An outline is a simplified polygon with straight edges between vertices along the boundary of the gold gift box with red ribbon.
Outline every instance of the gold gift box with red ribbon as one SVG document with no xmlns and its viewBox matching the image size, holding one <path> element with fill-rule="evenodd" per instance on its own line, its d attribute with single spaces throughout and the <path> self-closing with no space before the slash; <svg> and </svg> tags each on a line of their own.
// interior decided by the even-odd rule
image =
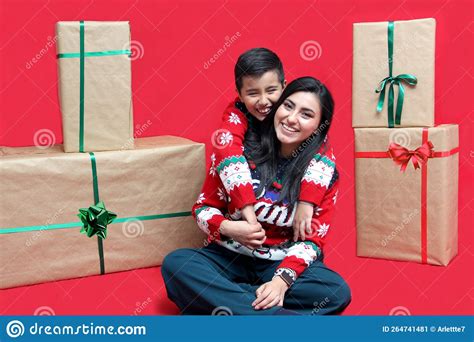
<svg viewBox="0 0 474 342">
<path fill-rule="evenodd" d="M 458 252 L 457 216 L 458 204 L 458 126 L 453 124 L 425 128 L 421 127 L 399 128 L 355 128 L 356 221 L 357 225 L 357 256 L 369 257 L 416 262 L 446 266 Z"/>
</svg>

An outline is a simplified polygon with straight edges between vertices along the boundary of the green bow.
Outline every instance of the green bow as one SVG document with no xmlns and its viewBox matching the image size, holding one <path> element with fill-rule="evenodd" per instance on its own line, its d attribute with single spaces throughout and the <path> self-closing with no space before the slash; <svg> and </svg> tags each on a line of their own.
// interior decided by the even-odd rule
<svg viewBox="0 0 474 342">
<path fill-rule="evenodd" d="M 78 216 L 83 224 L 80 232 L 87 235 L 89 237 L 96 235 L 101 239 L 105 239 L 107 235 L 107 225 L 111 224 L 117 216 L 116 214 L 106 209 L 104 203 L 101 201 L 94 205 L 93 205 L 88 208 L 80 208 Z"/>
<path fill-rule="evenodd" d="M 379 99 L 377 107 L 377 113 L 381 112 L 384 104 L 385 94 L 386 87 L 388 83 L 390 84 L 388 98 L 388 124 L 390 128 L 394 128 L 394 121 L 396 125 L 401 125 L 401 115 L 403 107 L 404 98 L 405 92 L 403 87 L 402 82 L 405 82 L 410 85 L 413 86 L 417 84 L 417 79 L 414 75 L 408 74 L 401 74 L 395 77 L 391 76 L 386 77 L 380 82 L 379 86 L 376 90 L 376 93 L 380 93 Z M 394 85 L 396 85 L 399 87 L 399 91 L 397 101 L 397 105 L 395 117 L 395 121 L 393 116 L 394 110 Z"/>
<path fill-rule="evenodd" d="M 380 94 L 377 106 L 377 113 L 381 112 L 384 104 L 385 94 L 385 90 L 388 83 L 390 84 L 388 98 L 388 125 L 390 128 L 394 128 L 394 124 L 401 125 L 401 115 L 403 106 L 405 91 L 402 82 L 406 82 L 408 85 L 415 86 L 417 83 L 417 79 L 414 75 L 408 74 L 401 74 L 397 76 L 392 76 L 393 62 L 393 53 L 394 31 L 394 22 L 390 21 L 388 23 L 388 52 L 389 76 L 385 78 L 379 83 L 379 87 L 374 91 Z M 397 102 L 396 115 L 394 120 L 394 86 L 396 84 L 399 88 L 399 92 Z"/>
</svg>

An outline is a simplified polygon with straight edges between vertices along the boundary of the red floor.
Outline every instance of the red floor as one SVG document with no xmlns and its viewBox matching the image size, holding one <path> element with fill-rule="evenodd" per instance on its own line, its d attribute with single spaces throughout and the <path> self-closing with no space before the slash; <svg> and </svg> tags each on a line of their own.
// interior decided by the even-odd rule
<svg viewBox="0 0 474 342">
<path fill-rule="evenodd" d="M 473 315 L 473 304 L 474 292 L 472 286 L 472 272 L 467 272 L 471 265 L 473 256 L 470 246 L 460 244 L 459 254 L 448 267 L 439 267 L 392 261 L 361 258 L 344 255 L 349 251 L 343 246 L 351 244 L 346 239 L 335 249 L 327 251 L 326 263 L 343 275 L 352 288 L 353 300 L 344 315 L 379 315 L 398 314 L 425 315 Z M 167 299 L 159 267 L 151 268 L 85 278 L 81 278 L 10 289 L 0 291 L 0 315 L 54 314 L 59 315 L 174 315 L 178 313 L 176 306 Z"/>
<path fill-rule="evenodd" d="M 473 79 L 472 58 L 472 8 L 469 1 L 384 1 L 384 6 L 373 6 L 376 1 L 306 1 L 297 6 L 289 6 L 283 1 L 252 1 L 244 11 L 240 2 L 181 1 L 176 4 L 171 1 L 76 1 L 0 0 L 0 21 L 3 25 L 0 34 L 0 100 L 2 115 L 0 126 L 0 145 L 11 146 L 33 145 L 34 134 L 45 128 L 51 129 L 56 143 L 62 143 L 60 112 L 57 100 L 57 63 L 55 48 L 50 48 L 41 60 L 33 58 L 53 41 L 55 21 L 85 18 L 103 18 L 97 20 L 131 20 L 132 36 L 139 55 L 133 63 L 134 123 L 139 127 L 152 119 L 153 125 L 144 133 L 140 127 L 135 136 L 178 135 L 206 144 L 210 153 L 209 137 L 218 124 L 223 107 L 233 96 L 232 72 L 235 58 L 245 49 L 256 46 L 267 46 L 282 54 L 288 79 L 312 73 L 328 84 L 336 98 L 336 113 L 331 133 L 341 179 L 335 218 L 332 222 L 325 251 L 327 264 L 342 275 L 351 286 L 353 299 L 344 315 L 384 315 L 391 314 L 434 315 L 472 315 L 474 294 L 473 251 L 473 219 L 472 172 L 474 164 L 472 137 L 473 110 L 467 99 L 472 98 Z M 354 138 L 351 126 L 352 22 L 435 17 L 437 21 L 436 56 L 436 123 L 456 123 L 460 124 L 459 184 L 459 254 L 448 267 L 440 267 L 401 262 L 360 258 L 356 257 L 354 201 Z M 166 297 L 159 267 L 62 281 L 0 291 L 0 315 L 54 314 L 59 315 L 166 315 L 177 314 L 178 310 Z M 223 35 L 242 32 L 242 37 L 211 67 L 202 69 L 202 64 L 222 47 Z M 316 38 L 325 51 L 318 60 L 308 61 L 300 52 L 300 47 Z M 183 110 L 183 103 L 193 104 L 192 110 Z M 34 67 L 27 67 L 24 63 L 34 61 Z"/>
</svg>

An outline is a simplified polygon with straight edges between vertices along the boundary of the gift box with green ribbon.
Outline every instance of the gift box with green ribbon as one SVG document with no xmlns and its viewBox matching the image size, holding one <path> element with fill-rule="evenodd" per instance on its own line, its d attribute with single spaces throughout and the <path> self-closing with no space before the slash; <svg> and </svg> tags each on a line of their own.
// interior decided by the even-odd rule
<svg viewBox="0 0 474 342">
<path fill-rule="evenodd" d="M 197 227 L 190 211 L 199 193 L 205 174 L 205 146 L 183 138 L 164 136 L 138 139 L 133 150 L 80 153 L 64 153 L 59 145 L 43 150 L 34 147 L 16 148 L 0 148 L 0 191 L 2 198 L 0 205 L 0 288 L 4 288 L 160 265 L 165 255 L 179 247 L 201 247 L 206 238 Z"/>
<path fill-rule="evenodd" d="M 355 23 L 353 27 L 353 72 L 352 121 L 353 127 L 430 127 L 434 125 L 434 111 L 435 35 L 436 19 L 423 19 L 402 21 Z"/>
<path fill-rule="evenodd" d="M 458 125 L 451 124 L 425 128 L 420 127 L 400 128 L 355 128 L 355 165 L 357 241 L 357 256 L 417 262 L 436 265 L 447 265 L 458 252 L 457 210 L 458 206 L 458 169 L 459 159 Z"/>
<path fill-rule="evenodd" d="M 130 27 L 128 22 L 67 21 L 56 23 L 59 78 L 59 93 L 63 127 L 64 147 L 65 152 L 80 152 L 128 149 L 133 148 L 133 120 L 132 116 Z"/>
</svg>

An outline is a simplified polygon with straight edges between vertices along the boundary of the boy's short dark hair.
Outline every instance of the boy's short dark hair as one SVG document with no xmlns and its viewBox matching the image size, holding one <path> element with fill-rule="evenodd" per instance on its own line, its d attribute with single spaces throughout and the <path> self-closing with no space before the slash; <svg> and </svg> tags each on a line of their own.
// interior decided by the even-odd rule
<svg viewBox="0 0 474 342">
<path fill-rule="evenodd" d="M 258 77 L 269 71 L 275 71 L 277 72 L 280 83 L 283 84 L 285 80 L 282 62 L 278 56 L 272 51 L 266 48 L 253 48 L 240 55 L 235 66 L 234 72 L 236 88 L 240 92 L 243 83 L 241 79 L 245 76 Z"/>
</svg>

